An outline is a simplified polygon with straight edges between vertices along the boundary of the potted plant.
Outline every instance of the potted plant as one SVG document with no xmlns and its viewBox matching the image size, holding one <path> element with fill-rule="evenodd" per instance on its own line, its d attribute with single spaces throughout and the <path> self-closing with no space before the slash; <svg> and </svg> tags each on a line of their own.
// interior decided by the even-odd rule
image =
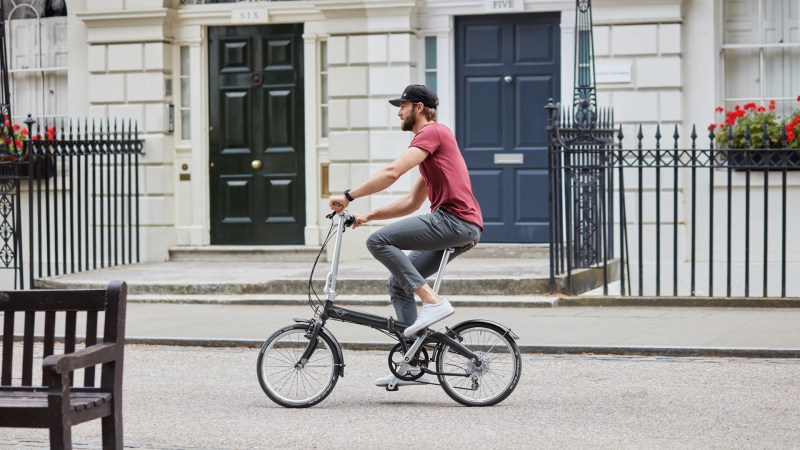
<svg viewBox="0 0 800 450">
<path fill-rule="evenodd" d="M 750 103 L 735 106 L 733 110 L 726 111 L 721 107 L 716 108 L 716 113 L 725 118 L 718 124 L 709 124 L 709 131 L 713 132 L 719 154 L 730 166 L 744 168 L 768 169 L 772 168 L 779 169 L 786 167 L 800 170 L 800 109 L 796 109 L 786 117 L 779 117 L 775 111 L 775 101 L 771 100 L 767 107 Z M 796 99 L 800 103 L 800 95 Z"/>
</svg>

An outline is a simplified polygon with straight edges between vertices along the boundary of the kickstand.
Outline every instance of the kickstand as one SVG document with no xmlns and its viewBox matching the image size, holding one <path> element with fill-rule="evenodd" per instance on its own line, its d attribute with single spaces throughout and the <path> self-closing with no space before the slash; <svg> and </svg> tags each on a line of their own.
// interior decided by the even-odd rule
<svg viewBox="0 0 800 450">
<path fill-rule="evenodd" d="M 399 390 L 398 382 L 399 380 L 395 377 L 385 388 L 387 391 L 394 392 Z"/>
</svg>

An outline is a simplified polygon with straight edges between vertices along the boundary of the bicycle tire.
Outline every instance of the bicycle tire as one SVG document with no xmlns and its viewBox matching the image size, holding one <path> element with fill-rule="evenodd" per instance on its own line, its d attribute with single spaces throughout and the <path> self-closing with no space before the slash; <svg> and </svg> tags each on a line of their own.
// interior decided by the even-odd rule
<svg viewBox="0 0 800 450">
<path fill-rule="evenodd" d="M 437 347 L 435 359 L 440 384 L 443 389 L 452 399 L 465 406 L 492 406 L 506 399 L 516 387 L 520 379 L 522 363 L 520 352 L 514 338 L 501 327 L 491 323 L 481 322 L 470 322 L 454 326 L 452 330 L 462 338 L 461 344 L 477 355 L 482 363 L 480 368 L 446 344 L 442 344 Z"/>
<path fill-rule="evenodd" d="M 323 332 L 317 338 L 317 348 L 303 368 L 294 367 L 310 341 L 306 336 L 308 332 L 308 325 L 296 324 L 278 330 L 265 341 L 259 353 L 257 365 L 257 372 L 260 385 L 269 398 L 276 403 L 287 408 L 303 408 L 312 406 L 324 400 L 332 391 L 338 379 L 340 364 L 337 345 Z"/>
</svg>

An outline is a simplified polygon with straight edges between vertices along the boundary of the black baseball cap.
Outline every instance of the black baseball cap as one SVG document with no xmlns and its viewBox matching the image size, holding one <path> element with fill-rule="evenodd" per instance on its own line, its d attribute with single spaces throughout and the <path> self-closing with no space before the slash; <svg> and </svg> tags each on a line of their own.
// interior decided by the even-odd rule
<svg viewBox="0 0 800 450">
<path fill-rule="evenodd" d="M 415 103 L 423 103 L 424 106 L 435 109 L 439 105 L 439 100 L 435 92 L 423 85 L 413 84 L 406 87 L 400 98 L 394 99 L 388 101 L 394 106 L 399 107 L 401 103 L 405 101 Z"/>
</svg>

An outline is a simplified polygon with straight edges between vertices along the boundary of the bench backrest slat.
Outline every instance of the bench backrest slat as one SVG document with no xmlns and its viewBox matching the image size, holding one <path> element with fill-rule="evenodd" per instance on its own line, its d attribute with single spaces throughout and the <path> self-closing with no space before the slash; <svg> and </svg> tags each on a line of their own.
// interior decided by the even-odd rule
<svg viewBox="0 0 800 450">
<path fill-rule="evenodd" d="M 34 344 L 35 311 L 26 311 L 24 317 L 23 357 L 22 370 L 22 386 L 28 386 L 32 385 L 33 364 Z"/>
<path fill-rule="evenodd" d="M 85 347 L 89 347 L 96 344 L 97 342 L 98 313 L 95 311 L 87 312 L 86 335 Z M 95 383 L 95 367 L 92 366 L 85 369 L 84 382 L 84 387 L 94 387 Z"/>
<path fill-rule="evenodd" d="M 76 331 L 77 311 L 66 311 L 64 345 L 64 354 L 75 353 L 76 343 Z M 73 386 L 73 373 L 70 378 L 70 386 Z"/>
<path fill-rule="evenodd" d="M 44 331 L 43 354 L 43 358 L 54 354 L 56 319 L 56 311 L 47 311 L 45 314 Z M 47 384 L 46 375 L 43 370 L 42 375 L 42 385 Z"/>
<path fill-rule="evenodd" d="M 14 331 L 15 315 L 13 311 L 5 312 L 4 318 L 3 337 L 2 371 L 0 374 L 0 385 L 10 385 L 12 376 L 13 349 L 14 341 Z"/>
</svg>

